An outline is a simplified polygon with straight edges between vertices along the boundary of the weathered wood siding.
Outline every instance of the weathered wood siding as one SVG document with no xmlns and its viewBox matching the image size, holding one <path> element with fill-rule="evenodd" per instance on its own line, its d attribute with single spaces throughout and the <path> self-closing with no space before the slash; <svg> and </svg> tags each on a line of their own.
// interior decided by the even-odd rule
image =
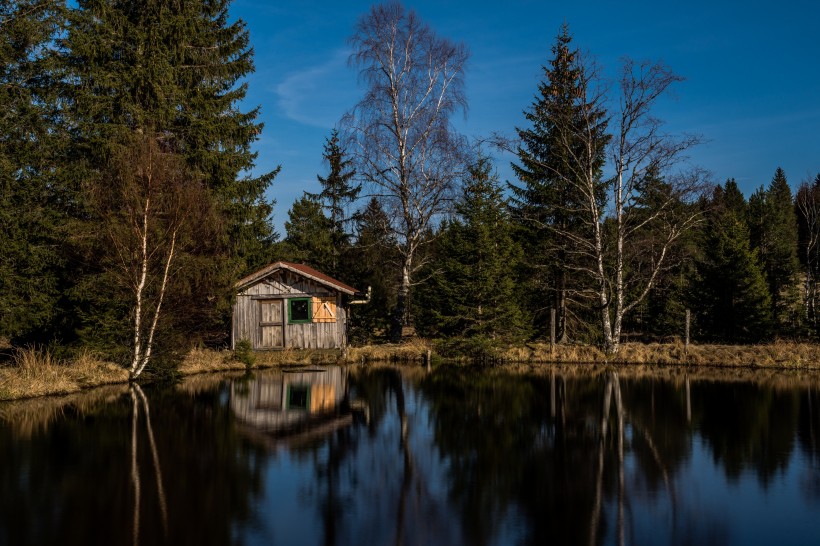
<svg viewBox="0 0 820 546">
<path fill-rule="evenodd" d="M 253 348 L 260 349 L 291 348 L 324 349 L 343 348 L 346 343 L 345 335 L 347 318 L 342 303 L 342 294 L 307 278 L 286 270 L 278 270 L 245 289 L 237 295 L 233 310 L 232 346 L 242 339 L 249 339 Z M 327 321 L 290 324 L 288 320 L 288 299 L 302 297 L 335 298 L 336 306 L 336 322 Z"/>
</svg>

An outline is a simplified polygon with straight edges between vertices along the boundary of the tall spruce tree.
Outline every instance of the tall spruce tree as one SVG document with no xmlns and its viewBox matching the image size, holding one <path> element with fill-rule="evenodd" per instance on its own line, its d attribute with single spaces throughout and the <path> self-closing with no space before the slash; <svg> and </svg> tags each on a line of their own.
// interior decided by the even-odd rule
<svg viewBox="0 0 820 546">
<path fill-rule="evenodd" d="M 798 332 L 800 315 L 800 291 L 798 251 L 798 229 L 793 197 L 784 171 L 778 167 L 768 188 L 760 188 L 750 197 L 748 216 L 751 246 L 758 251 L 771 296 L 773 324 L 775 334 L 783 336 L 792 336 Z"/>
<path fill-rule="evenodd" d="M 530 127 L 516 129 L 521 143 L 517 151 L 519 163 L 511 165 L 522 186 L 511 185 L 516 217 L 523 227 L 520 233 L 526 255 L 532 307 L 535 312 L 537 329 L 544 333 L 550 307 L 557 310 L 557 338 L 562 341 L 570 335 L 568 324 L 568 305 L 577 288 L 574 284 L 572 272 L 578 254 L 573 251 L 573 242 L 568 234 L 583 231 L 584 222 L 580 217 L 584 198 L 572 178 L 578 175 L 573 165 L 578 148 L 586 145 L 573 130 L 582 118 L 581 112 L 590 107 L 584 100 L 582 73 L 579 64 L 579 51 L 573 48 L 568 26 L 564 23 L 552 48 L 553 57 L 548 65 L 543 67 L 544 79 L 538 86 L 538 92 L 530 109 L 524 113 Z M 599 172 L 604 163 L 604 149 L 609 137 L 605 133 L 604 112 L 597 112 L 587 118 L 601 123 L 593 131 L 598 144 L 592 147 L 600 152 L 593 159 L 592 169 Z M 604 186 L 602 182 L 599 191 L 603 192 Z"/>
<path fill-rule="evenodd" d="M 351 306 L 351 341 L 366 342 L 387 335 L 393 310 L 396 304 L 396 284 L 393 272 L 400 259 L 396 246 L 395 236 L 391 227 L 390 219 L 381 206 L 380 201 L 374 197 L 355 215 L 356 238 L 351 251 L 349 278 L 341 279 L 351 283 L 360 290 L 371 289 L 370 304 Z"/>
<path fill-rule="evenodd" d="M 323 272 L 328 272 L 334 259 L 334 244 L 332 236 L 331 222 L 323 213 L 321 204 L 314 198 L 306 194 L 295 201 L 288 213 L 289 220 L 285 222 L 286 236 L 281 247 L 280 255 L 288 260 L 309 265 Z"/>
<path fill-rule="evenodd" d="M 64 6 L 60 0 L 15 0 L 0 3 L 0 168 L 0 336 L 14 340 L 44 342 L 49 340 L 48 326 L 55 317 L 59 303 L 62 240 L 60 236 L 64 212 L 60 188 L 55 178 L 57 152 L 59 145 L 54 113 L 57 88 L 54 78 L 54 57 L 53 42 L 63 24 Z"/>
<path fill-rule="evenodd" d="M 456 207 L 457 217 L 443 226 L 441 235 L 436 245 L 436 258 L 430 265 L 430 280 L 416 292 L 420 301 L 418 312 L 421 316 L 417 325 L 428 334 L 510 340 L 521 339 L 527 330 L 514 276 L 521 257 L 520 247 L 513 241 L 511 223 L 501 188 L 488 158 L 481 156 L 469 170 L 463 186 L 463 193 Z"/>
<path fill-rule="evenodd" d="M 352 159 L 347 157 L 341 145 L 338 130 L 334 129 L 325 143 L 323 157 L 329 167 L 329 172 L 326 177 L 316 176 L 323 190 L 317 194 L 306 194 L 319 202 L 328 215 L 331 227 L 332 253 L 332 259 L 327 272 L 335 277 L 343 276 L 342 256 L 349 250 L 351 235 L 352 223 L 356 218 L 347 216 L 347 209 L 358 197 L 361 191 L 361 184 L 354 184 L 353 179 L 356 173 L 352 168 Z"/>
<path fill-rule="evenodd" d="M 104 176 L 117 147 L 129 142 L 135 134 L 154 135 L 162 151 L 182 157 L 193 179 L 202 180 L 217 212 L 215 234 L 196 257 L 199 266 L 186 268 L 186 278 L 178 278 L 180 289 L 206 303 L 190 310 L 189 323 L 199 325 L 191 335 L 210 341 L 218 341 L 229 313 L 232 281 L 242 274 L 272 259 L 276 235 L 268 221 L 272 208 L 263 195 L 277 171 L 257 177 L 248 175 L 257 156 L 249 149 L 262 128 L 257 121 L 258 109 L 243 112 L 238 105 L 247 92 L 242 79 L 253 70 L 252 51 L 244 21 L 229 21 L 229 0 L 174 2 L 166 0 L 138 0 L 130 3 L 111 0 L 80 0 L 70 12 L 68 32 L 60 41 L 65 99 L 62 115 L 72 138 L 69 159 L 74 171 L 66 174 L 81 195 L 93 193 L 95 183 L 106 184 Z M 99 253 L 112 250 L 104 245 L 90 243 L 88 238 L 77 237 L 77 247 L 72 249 L 77 281 L 72 291 L 72 315 L 82 322 L 71 326 L 104 347 L 120 343 L 117 333 L 94 327 L 100 312 L 128 313 L 120 308 L 113 292 L 107 297 Z M 91 208 L 78 214 L 75 232 L 97 237 L 93 227 L 98 222 Z"/>
<path fill-rule="evenodd" d="M 738 213 L 746 207 L 734 181 L 728 181 L 725 187 L 718 186 L 714 191 L 703 232 L 702 255 L 698 263 L 697 297 L 692 305 L 696 310 L 700 336 L 710 339 L 734 342 L 759 342 L 771 336 L 771 300 L 763 272 L 760 265 L 757 250 L 750 248 L 748 227 L 745 216 Z"/>
<path fill-rule="evenodd" d="M 94 168 L 104 164 L 113 145 L 133 132 L 162 134 L 163 147 L 184 157 L 192 171 L 201 175 L 216 197 L 225 216 L 225 240 L 231 255 L 240 261 L 235 265 L 237 275 L 270 259 L 270 245 L 277 237 L 268 221 L 272 208 L 263 196 L 278 170 L 255 178 L 247 174 L 253 167 L 257 155 L 249 149 L 263 127 L 257 122 L 258 108 L 243 113 L 238 107 L 246 94 L 247 84 L 240 81 L 254 69 L 248 31 L 243 20 L 229 21 L 229 0 L 172 2 L 167 0 L 138 0 L 130 3 L 111 0 L 80 0 L 71 14 L 68 36 L 62 41 L 69 98 L 67 113 L 74 132 L 77 156 Z"/>
</svg>

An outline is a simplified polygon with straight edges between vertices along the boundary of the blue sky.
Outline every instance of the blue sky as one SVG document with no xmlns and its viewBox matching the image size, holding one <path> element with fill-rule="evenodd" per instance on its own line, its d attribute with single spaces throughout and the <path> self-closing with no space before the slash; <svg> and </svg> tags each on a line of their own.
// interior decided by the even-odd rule
<svg viewBox="0 0 820 546">
<path fill-rule="evenodd" d="M 686 80 L 676 86 L 674 96 L 663 100 L 657 111 L 669 131 L 701 134 L 708 141 L 691 152 L 691 162 L 710 171 L 716 183 L 733 176 L 747 196 L 761 185 L 768 185 L 778 165 L 784 169 L 793 188 L 820 172 L 820 4 L 813 1 L 758 2 L 587 2 L 515 1 L 500 2 L 426 1 L 406 2 L 440 35 L 466 43 L 471 52 L 466 79 L 469 112 L 455 120 L 458 128 L 470 138 L 498 132 L 514 135 L 514 128 L 525 124 L 522 111 L 531 105 L 558 29 L 566 20 L 577 46 L 593 55 L 609 76 L 616 77 L 623 55 L 638 60 L 662 60 Z M 255 54 L 256 71 L 250 78 L 246 106 L 260 106 L 264 129 L 256 147 L 259 153 L 257 172 L 283 167 L 268 195 L 277 201 L 273 222 L 282 236 L 289 206 L 304 191 L 318 191 L 317 174 L 327 174 L 322 161 L 322 147 L 333 126 L 362 96 L 355 70 L 348 67 L 348 39 L 357 20 L 369 9 L 371 2 L 235 0 L 230 13 L 247 21 Z M 511 180 L 510 157 L 496 156 L 496 166 L 502 180 Z"/>
</svg>

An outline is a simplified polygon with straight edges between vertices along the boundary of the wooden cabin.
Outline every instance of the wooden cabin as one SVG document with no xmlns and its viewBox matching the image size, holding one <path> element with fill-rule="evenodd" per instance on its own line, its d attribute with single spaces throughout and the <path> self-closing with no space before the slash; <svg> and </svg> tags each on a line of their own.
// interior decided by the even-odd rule
<svg viewBox="0 0 820 546">
<path fill-rule="evenodd" d="M 305 265 L 279 261 L 267 266 L 237 282 L 237 295 L 233 309 L 232 332 L 232 348 L 241 340 L 248 339 L 253 348 L 262 350 L 291 348 L 308 349 L 343 349 L 347 344 L 347 316 L 344 301 L 357 293 L 356 289 Z"/>
</svg>

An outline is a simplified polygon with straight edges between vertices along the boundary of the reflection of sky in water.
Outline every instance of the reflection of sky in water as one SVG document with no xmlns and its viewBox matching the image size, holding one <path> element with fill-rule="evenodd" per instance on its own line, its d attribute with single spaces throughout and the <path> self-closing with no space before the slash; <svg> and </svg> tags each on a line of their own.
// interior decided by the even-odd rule
<svg viewBox="0 0 820 546">
<path fill-rule="evenodd" d="M 717 463 L 708 444 L 696 434 L 692 442 L 691 459 L 682 465 L 672 483 L 672 493 L 663 486 L 660 491 L 649 492 L 639 486 L 627 485 L 628 507 L 627 544 L 678 544 L 682 543 L 727 545 L 816 544 L 820 541 L 820 503 L 806 499 L 805 482 L 811 475 L 820 472 L 818 468 L 812 469 L 811 462 L 801 450 L 793 449 L 784 470 L 778 471 L 765 488 L 753 469 L 744 469 L 737 479 L 727 480 L 724 469 Z M 614 499 L 610 499 L 608 528 L 605 543 L 617 544 L 617 537 L 614 532 L 617 506 Z M 633 458 L 628 457 L 625 465 L 628 485 L 638 470 Z M 673 503 L 679 511 L 676 516 Z"/>
<path fill-rule="evenodd" d="M 678 467 L 670 472 L 668 488 L 663 481 L 655 487 L 646 481 L 641 463 L 629 447 L 641 441 L 643 432 L 629 424 L 628 406 L 624 430 L 625 454 L 624 536 L 628 544 L 804 544 L 820 537 L 818 502 L 807 499 L 805 482 L 812 474 L 811 462 L 793 441 L 787 462 L 770 476 L 765 487 L 754 468 L 745 467 L 731 480 L 693 422 L 686 456 Z M 356 457 L 343 465 L 336 494 L 341 504 L 335 539 L 340 545 L 360 542 L 391 543 L 395 539 L 396 503 L 401 494 L 403 470 L 400 442 L 401 424 L 396 413 L 394 396 L 388 395 L 386 416 L 371 433 L 361 427 L 354 430 Z M 405 543 L 469 544 L 461 528 L 459 508 L 452 503 L 449 477 L 454 465 L 436 446 L 434 409 L 412 382 L 404 382 L 404 399 L 410 450 L 413 455 L 414 487 L 405 506 Z M 318 544 L 326 538 L 320 525 L 291 525 L 310 510 L 320 519 L 318 508 L 326 491 L 308 460 L 315 464 L 329 457 L 326 442 L 310 457 L 297 460 L 282 452 L 268 468 L 266 499 L 259 508 L 262 527 L 248 534 L 251 543 L 271 540 L 275 543 Z M 493 535 L 484 537 L 486 544 L 527 543 L 529 520 L 514 501 L 499 509 L 491 526 Z M 608 458 L 604 467 L 607 476 L 600 541 L 606 544 L 618 544 L 618 502 L 613 461 Z M 545 425 L 540 434 L 552 439 L 555 431 L 553 425 Z M 595 430 L 597 419 L 587 416 L 583 428 Z M 542 444 L 554 445 L 554 439 L 540 440 Z M 613 419 L 610 434 L 616 431 Z M 816 529 L 809 522 L 818 521 Z"/>
<path fill-rule="evenodd" d="M 626 544 L 820 544 L 820 416 L 806 394 L 817 400 L 817 381 L 774 391 L 767 385 L 692 381 L 690 420 L 682 380 L 620 377 L 607 373 L 558 376 L 555 390 L 548 376 L 493 375 L 392 369 L 347 371 L 335 368 L 324 373 L 269 373 L 263 383 L 244 378 L 195 390 L 146 390 L 172 527 L 164 543 L 235 544 L 497 544 L 588 543 Z M 134 503 L 132 471 L 141 474 L 140 535 L 143 543 L 161 543 L 153 462 L 146 433 L 148 406 L 140 410 L 136 467 L 131 462 L 131 403 L 117 393 L 96 404 L 77 404 L 83 410 L 49 408 L 39 425 L 36 411 L 46 403 L 0 408 L 0 544 L 85 544 L 94 537 L 107 543 L 124 543 L 131 535 Z M 282 393 L 291 383 L 310 387 L 310 419 L 274 431 L 256 410 L 290 412 L 283 398 L 263 398 L 259 392 Z M 619 497 L 617 395 L 611 395 L 606 442 L 598 442 L 606 391 L 621 394 L 624 426 L 623 497 Z M 590 527 L 595 498 L 601 498 L 599 525 Z M 8 417 L 22 408 L 25 421 L 17 424 Z M 317 435 L 305 432 L 333 423 Z M 100 518 L 101 506 L 111 518 Z"/>
</svg>

